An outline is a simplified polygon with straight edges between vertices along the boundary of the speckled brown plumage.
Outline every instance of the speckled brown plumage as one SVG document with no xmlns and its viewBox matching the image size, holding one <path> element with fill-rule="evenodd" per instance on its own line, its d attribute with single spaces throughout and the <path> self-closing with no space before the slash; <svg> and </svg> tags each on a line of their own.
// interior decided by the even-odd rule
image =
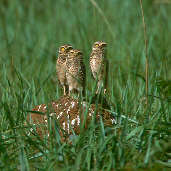
<svg viewBox="0 0 171 171">
<path fill-rule="evenodd" d="M 48 115 L 46 113 L 49 113 L 49 116 L 57 120 L 59 123 L 61 129 L 59 131 L 63 141 L 65 141 L 71 134 L 72 136 L 72 130 L 74 130 L 75 134 L 79 134 L 80 132 L 80 124 L 83 123 L 84 119 L 85 119 L 85 129 L 92 118 L 92 116 L 95 116 L 97 122 L 99 121 L 100 115 L 102 118 L 105 126 L 110 126 L 114 124 L 116 122 L 113 116 L 109 112 L 104 109 L 101 108 L 101 105 L 97 105 L 93 104 L 89 105 L 88 103 L 83 101 L 80 105 L 78 100 L 73 98 L 69 96 L 64 96 L 55 101 L 48 104 L 48 112 L 47 111 L 47 106 L 44 104 L 36 106 L 32 111 L 37 111 L 45 113 L 45 114 L 46 115 L 42 115 L 31 113 L 31 115 L 28 115 L 27 119 L 30 123 L 30 117 L 33 124 L 37 125 L 37 130 L 38 134 L 42 134 L 41 130 L 39 126 L 40 124 L 44 124 L 44 127 L 47 128 L 47 117 Z M 86 111 L 88 111 L 87 115 L 87 119 L 86 116 Z"/>
<path fill-rule="evenodd" d="M 105 48 L 107 44 L 106 43 L 102 41 L 97 41 L 99 42 L 95 42 L 92 47 L 92 51 L 90 57 L 90 66 L 92 73 L 94 79 L 98 81 L 97 84 L 98 88 L 97 89 L 96 94 L 99 93 L 100 90 L 103 85 L 103 88 L 106 88 L 107 80 L 107 76 L 108 62 L 105 56 Z"/>
<path fill-rule="evenodd" d="M 69 52 L 69 53 L 66 64 L 66 75 L 67 83 L 69 87 L 69 94 L 70 94 L 72 90 L 77 90 L 75 91 L 80 92 L 84 90 L 85 90 L 85 79 L 86 77 L 85 66 L 83 62 L 83 55 L 81 51 L 76 49 L 74 49 Z"/>
<path fill-rule="evenodd" d="M 67 85 L 66 78 L 66 60 L 68 56 L 69 51 L 72 49 L 72 46 L 68 44 L 66 44 L 64 45 L 59 48 L 57 61 L 56 64 L 56 71 L 58 79 L 58 80 L 63 87 L 64 93 L 65 96 L 66 94 Z"/>
</svg>

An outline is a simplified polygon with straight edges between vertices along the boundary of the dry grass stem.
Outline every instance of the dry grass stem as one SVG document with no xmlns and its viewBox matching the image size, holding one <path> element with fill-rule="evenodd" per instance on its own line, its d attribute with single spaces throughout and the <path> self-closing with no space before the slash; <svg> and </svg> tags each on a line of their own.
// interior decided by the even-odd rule
<svg viewBox="0 0 171 171">
<path fill-rule="evenodd" d="M 142 0 L 140 0 L 141 11 L 142 15 L 143 24 L 144 32 L 144 37 L 145 49 L 146 63 L 145 69 L 145 73 L 146 77 L 145 75 L 146 85 L 146 104 L 148 107 L 148 86 L 149 82 L 148 84 L 149 81 L 148 76 L 149 70 L 148 55 L 148 51 L 147 53 L 148 47 L 148 42 L 147 38 L 146 25 L 144 17 L 144 12 L 142 2 Z"/>
</svg>

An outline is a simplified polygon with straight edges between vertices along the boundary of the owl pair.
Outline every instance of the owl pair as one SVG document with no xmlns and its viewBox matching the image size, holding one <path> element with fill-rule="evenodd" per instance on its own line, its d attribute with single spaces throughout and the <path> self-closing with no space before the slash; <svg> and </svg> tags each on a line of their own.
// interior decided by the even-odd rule
<svg viewBox="0 0 171 171">
<path fill-rule="evenodd" d="M 56 64 L 57 76 L 60 83 L 63 87 L 65 96 L 67 94 L 67 90 L 69 87 L 69 95 L 70 95 L 72 91 L 83 92 L 85 91 L 85 85 L 86 75 L 85 66 L 83 62 L 83 53 L 79 50 L 75 49 L 70 45 L 67 44 L 62 46 L 59 49 L 57 62 Z M 102 86 L 103 86 L 104 82 L 104 74 L 106 70 L 105 67 L 106 59 L 104 58 L 105 54 L 105 49 L 106 43 L 102 41 L 99 41 L 94 43 L 92 48 L 92 52 L 90 56 L 90 67 L 94 78 L 98 81 L 97 83 L 98 87 L 96 93 L 99 93 Z"/>
<path fill-rule="evenodd" d="M 64 91 L 64 95 L 68 94 L 67 93 L 68 87 L 69 89 L 69 95 L 70 95 L 72 91 L 83 92 L 85 89 L 85 80 L 86 76 L 85 67 L 83 61 L 83 55 L 81 51 L 73 48 L 71 45 L 67 44 L 65 45 L 64 45 L 59 48 L 59 52 L 57 62 L 56 64 L 57 76 L 60 83 L 63 87 Z"/>
</svg>

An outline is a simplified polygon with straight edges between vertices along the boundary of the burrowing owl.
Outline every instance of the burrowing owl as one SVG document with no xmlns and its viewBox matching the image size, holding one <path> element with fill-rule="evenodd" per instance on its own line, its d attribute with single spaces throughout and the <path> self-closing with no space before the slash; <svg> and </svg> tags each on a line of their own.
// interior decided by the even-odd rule
<svg viewBox="0 0 171 171">
<path fill-rule="evenodd" d="M 90 57 L 90 66 L 94 79 L 97 79 L 98 83 L 97 84 L 98 88 L 97 89 L 96 94 L 99 93 L 100 90 L 102 86 L 106 86 L 107 82 L 107 76 L 108 62 L 105 56 L 105 48 L 107 44 L 108 43 L 106 43 L 102 41 L 97 41 L 99 42 L 95 42 L 92 47 L 92 51 Z M 104 93 L 106 90 L 107 89 L 104 89 Z M 105 88 L 107 87 L 102 87 Z"/>
<path fill-rule="evenodd" d="M 73 49 L 71 45 L 67 44 L 64 45 L 59 48 L 58 54 L 58 58 L 56 64 L 56 71 L 58 79 L 60 83 L 63 87 L 64 93 L 65 96 L 66 94 L 67 83 L 66 80 L 66 60 L 68 56 L 69 51 L 72 49 Z"/>
<path fill-rule="evenodd" d="M 85 66 L 83 62 L 83 55 L 81 51 L 76 49 L 72 50 L 70 50 L 69 53 L 66 64 L 66 71 L 67 69 L 66 75 L 67 81 L 69 88 L 69 95 L 70 95 L 72 90 L 76 90 L 78 92 L 84 92 L 85 88 L 85 79 L 86 77 Z"/>
</svg>

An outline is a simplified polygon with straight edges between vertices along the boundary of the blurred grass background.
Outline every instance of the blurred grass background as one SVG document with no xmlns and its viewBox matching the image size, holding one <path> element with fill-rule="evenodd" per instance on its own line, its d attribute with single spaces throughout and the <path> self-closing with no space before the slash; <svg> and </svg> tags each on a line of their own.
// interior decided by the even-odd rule
<svg viewBox="0 0 171 171">
<path fill-rule="evenodd" d="M 147 25 L 149 65 L 149 108 L 147 112 L 145 109 L 144 99 L 145 91 L 145 65 L 144 42 L 142 19 L 139 1 L 135 0 L 102 0 L 98 1 L 88 0 L 76 0 L 72 1 L 62 0 L 36 0 L 25 1 L 19 0 L 0 0 L 0 65 L 1 69 L 0 74 L 0 138 L 0 168 L 9 170 L 14 169 L 32 170 L 36 168 L 42 170 L 54 169 L 75 170 L 88 170 L 92 169 L 96 170 L 103 169 L 109 170 L 113 168 L 168 168 L 171 164 L 169 159 L 171 158 L 171 152 L 168 150 L 171 144 L 170 138 L 171 90 L 171 48 L 169 48 L 171 43 L 171 24 L 170 20 L 171 16 L 171 3 L 162 1 L 144 0 L 143 4 L 145 16 L 145 21 Z M 27 137 L 23 137 L 23 123 L 28 110 L 31 110 L 36 104 L 47 103 L 63 94 L 57 83 L 55 68 L 58 47 L 65 43 L 70 43 L 76 48 L 80 49 L 84 52 L 84 56 L 87 72 L 87 85 L 89 89 L 93 89 L 92 80 L 88 64 L 92 44 L 98 40 L 103 40 L 108 43 L 108 53 L 107 57 L 110 62 L 110 69 L 109 98 L 115 106 L 112 110 L 117 113 L 118 121 L 118 125 L 112 129 L 113 132 L 103 140 L 101 133 L 94 137 L 94 129 L 87 131 L 74 145 L 70 146 L 68 144 L 60 145 L 54 145 L 55 137 L 53 140 L 48 153 L 41 151 L 45 148 L 44 141 L 38 139 L 34 140 Z M 34 158 L 30 159 L 34 152 L 34 147 L 43 153 L 43 157 Z M 136 122 L 130 122 L 127 117 L 133 118 Z M 93 2 L 97 2 L 96 7 Z M 62 160 L 59 159 L 63 156 Z"/>
</svg>

